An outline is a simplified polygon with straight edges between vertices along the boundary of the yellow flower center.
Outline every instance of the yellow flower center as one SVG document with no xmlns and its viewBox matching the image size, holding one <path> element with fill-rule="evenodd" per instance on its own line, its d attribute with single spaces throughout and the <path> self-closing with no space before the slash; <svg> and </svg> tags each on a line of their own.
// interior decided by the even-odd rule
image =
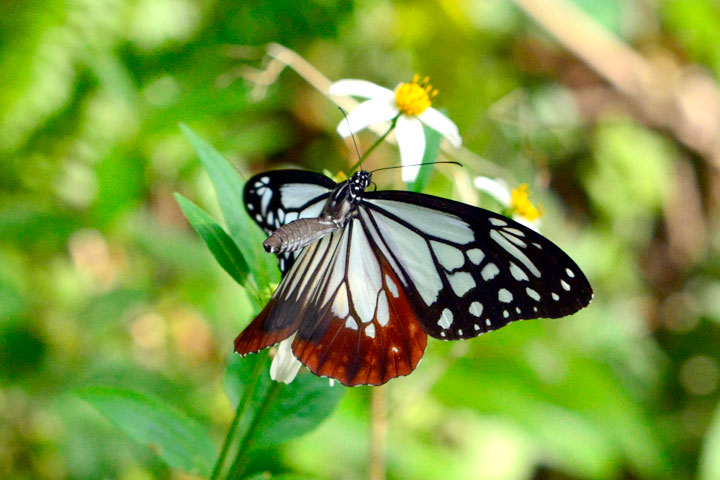
<svg viewBox="0 0 720 480">
<path fill-rule="evenodd" d="M 529 221 L 534 221 L 540 218 L 542 214 L 542 207 L 538 205 L 539 208 L 535 207 L 530 200 L 529 195 L 528 184 L 523 184 L 511 191 L 511 210 L 514 215 L 522 216 Z"/>
<path fill-rule="evenodd" d="M 418 84 L 419 76 L 415 75 L 411 83 L 403 83 L 398 86 L 395 91 L 395 98 L 398 109 L 407 115 L 412 116 L 421 115 L 427 108 L 431 106 L 431 99 L 437 95 L 437 90 L 434 90 L 429 83 L 429 78 L 425 77 L 421 83 Z"/>
</svg>

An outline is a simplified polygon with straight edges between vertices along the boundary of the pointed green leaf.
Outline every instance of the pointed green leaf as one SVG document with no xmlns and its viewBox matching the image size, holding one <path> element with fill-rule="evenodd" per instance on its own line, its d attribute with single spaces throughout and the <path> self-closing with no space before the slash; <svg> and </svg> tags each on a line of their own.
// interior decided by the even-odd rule
<svg viewBox="0 0 720 480">
<path fill-rule="evenodd" d="M 226 159 L 216 150 L 191 130 L 187 125 L 181 124 L 180 128 L 195 150 L 208 173 L 215 188 L 217 199 L 230 235 L 244 255 L 259 286 L 279 282 L 279 272 L 277 268 L 275 256 L 267 254 L 262 247 L 265 236 L 249 217 L 245 209 L 242 198 L 244 182 L 238 173 Z"/>
<path fill-rule="evenodd" d="M 186 218 L 204 241 L 215 258 L 225 271 L 232 276 L 235 281 L 252 292 L 258 289 L 249 275 L 249 267 L 242 253 L 233 240 L 214 220 L 209 214 L 180 194 L 176 192 L 175 197 Z"/>
<path fill-rule="evenodd" d="M 433 129 L 426 126 L 423 126 L 426 142 L 426 147 L 422 161 L 422 163 L 428 163 L 436 161 L 439 153 L 440 145 L 442 138 L 442 134 Z M 410 189 L 415 192 L 421 192 L 427 187 L 434 167 L 434 165 L 422 165 L 414 182 L 410 185 Z"/>
<path fill-rule="evenodd" d="M 92 406 L 101 414 L 121 429 L 136 442 L 151 447 L 165 463 L 174 468 L 205 476 L 210 472 L 217 453 L 208 433 L 199 423 L 156 398 L 128 390 L 99 386 L 86 388 L 76 391 L 77 396 Z"/>
<path fill-rule="evenodd" d="M 717 480 L 720 476 L 720 405 L 715 412 L 712 420 L 707 430 L 700 456 L 698 472 L 698 480 Z"/>
</svg>

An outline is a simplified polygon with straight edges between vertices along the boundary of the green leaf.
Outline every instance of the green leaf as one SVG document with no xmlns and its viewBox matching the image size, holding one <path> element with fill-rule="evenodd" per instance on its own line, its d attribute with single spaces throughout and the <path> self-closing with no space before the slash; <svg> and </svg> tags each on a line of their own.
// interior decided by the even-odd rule
<svg viewBox="0 0 720 480">
<path fill-rule="evenodd" d="M 271 381 L 269 374 L 269 363 L 265 353 L 243 357 L 233 356 L 229 364 L 226 376 L 226 388 L 231 399 L 248 401 L 244 416 L 240 423 L 240 429 L 247 438 L 245 443 L 253 448 L 262 448 L 278 444 L 309 432 L 329 416 L 345 392 L 345 388 L 339 385 L 330 387 L 327 379 L 321 378 L 302 370 L 294 380 L 288 385 Z"/>
<path fill-rule="evenodd" d="M 205 476 L 209 474 L 217 452 L 206 430 L 197 422 L 159 400 L 133 391 L 108 387 L 97 386 L 85 388 L 76 391 L 76 395 L 96 409 L 102 415 L 122 429 L 128 436 L 138 443 L 151 447 L 163 461 L 171 467 Z"/>
<path fill-rule="evenodd" d="M 720 405 L 716 410 L 713 418 L 706 434 L 700 456 L 698 471 L 698 480 L 717 480 L 720 476 Z"/>
<path fill-rule="evenodd" d="M 181 124 L 180 128 L 195 150 L 208 173 L 214 186 L 221 211 L 230 234 L 251 267 L 256 283 L 260 286 L 278 282 L 280 277 L 275 261 L 275 256 L 267 254 L 262 247 L 262 243 L 265 237 L 261 230 L 255 225 L 246 212 L 242 199 L 244 182 L 238 173 L 226 159 L 209 144 L 194 133 L 187 125 Z"/>
<path fill-rule="evenodd" d="M 215 258 L 225 271 L 233 277 L 239 284 L 254 292 L 258 290 L 249 274 L 249 267 L 243 255 L 233 240 L 215 221 L 209 214 L 180 194 L 176 192 L 175 197 L 185 216 L 198 234 L 204 241 Z"/>
<path fill-rule="evenodd" d="M 428 163 L 436 161 L 437 159 L 442 139 L 442 134 L 431 128 L 426 126 L 423 126 L 426 142 L 426 147 L 422 161 L 422 163 Z M 424 165 L 420 167 L 418 175 L 413 183 L 408 187 L 415 192 L 421 192 L 426 188 L 435 165 Z"/>
</svg>

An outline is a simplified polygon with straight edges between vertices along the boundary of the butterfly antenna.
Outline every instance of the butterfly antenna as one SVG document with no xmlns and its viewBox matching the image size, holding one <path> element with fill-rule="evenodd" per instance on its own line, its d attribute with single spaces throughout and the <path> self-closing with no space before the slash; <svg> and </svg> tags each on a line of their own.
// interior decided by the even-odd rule
<svg viewBox="0 0 720 480">
<path fill-rule="evenodd" d="M 378 171 L 392 169 L 408 167 L 415 166 L 420 166 L 438 164 L 453 164 L 461 167 L 465 167 L 462 164 L 456 161 L 438 161 L 434 162 L 428 162 L 415 164 L 386 167 L 376 169 L 371 171 L 370 174 Z"/>
<path fill-rule="evenodd" d="M 352 131 L 351 128 L 347 115 L 345 111 L 342 107 L 338 107 L 341 112 L 342 112 L 344 116 L 350 132 L 353 143 L 354 144 L 359 161 L 360 168 L 362 171 L 362 157 L 359 151 L 358 144 L 357 146 L 356 140 Z"/>
</svg>

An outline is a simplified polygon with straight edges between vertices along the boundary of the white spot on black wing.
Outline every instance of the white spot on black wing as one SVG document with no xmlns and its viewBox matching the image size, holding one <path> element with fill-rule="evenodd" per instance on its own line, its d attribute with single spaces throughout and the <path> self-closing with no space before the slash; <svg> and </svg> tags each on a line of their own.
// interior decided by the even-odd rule
<svg viewBox="0 0 720 480">
<path fill-rule="evenodd" d="M 539 301 L 541 297 L 540 296 L 538 292 L 528 287 L 527 286 L 526 291 L 527 295 L 531 298 L 536 301 Z"/>
<path fill-rule="evenodd" d="M 443 328 L 447 329 L 452 325 L 453 321 L 453 313 L 449 309 L 445 308 L 442 312 L 440 319 L 438 321 L 438 325 Z"/>
<path fill-rule="evenodd" d="M 481 272 L 482 279 L 486 281 L 495 278 L 499 272 L 499 270 L 497 266 L 493 263 L 488 263 L 483 269 Z"/>
<path fill-rule="evenodd" d="M 483 310 L 483 306 L 480 302 L 476 301 L 473 301 L 469 307 L 469 313 L 479 318 L 482 314 Z"/>
<path fill-rule="evenodd" d="M 504 288 L 500 288 L 498 292 L 498 297 L 499 301 L 504 303 L 508 303 L 512 302 L 513 298 L 513 297 L 512 293 L 508 290 Z"/>
<path fill-rule="evenodd" d="M 529 279 L 526 273 L 519 267 L 514 263 L 510 261 L 510 272 L 515 279 L 519 281 L 528 281 Z"/>
<path fill-rule="evenodd" d="M 460 271 L 454 274 L 448 275 L 448 279 L 450 283 L 451 287 L 453 291 L 458 297 L 462 297 L 464 295 L 474 287 L 475 283 L 471 274 L 464 271 Z"/>
<path fill-rule="evenodd" d="M 541 277 L 541 272 L 529 258 L 516 246 L 495 229 L 490 232 L 490 237 L 509 254 L 516 258 L 519 261 L 535 276 L 539 278 Z"/>
<path fill-rule="evenodd" d="M 525 235 L 521 230 L 514 228 L 508 228 L 510 227 L 502 229 L 506 232 L 520 237 L 524 237 Z"/>
</svg>

